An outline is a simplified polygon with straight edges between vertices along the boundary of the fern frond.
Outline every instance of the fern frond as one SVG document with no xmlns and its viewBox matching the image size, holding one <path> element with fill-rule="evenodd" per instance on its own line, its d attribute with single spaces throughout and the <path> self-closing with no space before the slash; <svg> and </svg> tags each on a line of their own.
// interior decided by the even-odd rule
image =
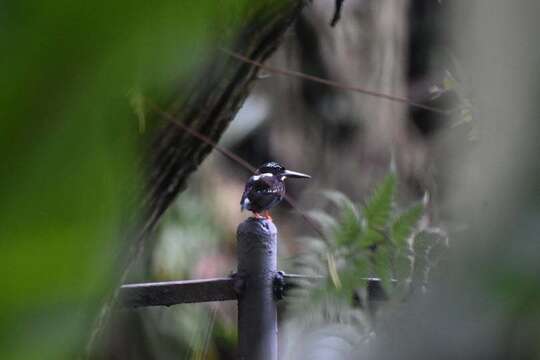
<svg viewBox="0 0 540 360">
<path fill-rule="evenodd" d="M 361 224 L 354 206 L 346 206 L 342 211 L 341 221 L 335 231 L 334 235 L 337 246 L 348 246 L 359 241 L 363 232 Z"/>
<path fill-rule="evenodd" d="M 400 214 L 393 222 L 390 229 L 390 237 L 396 246 L 400 248 L 404 246 L 407 239 L 411 236 L 423 213 L 424 209 L 423 204 L 417 204 L 405 211 Z"/>
<path fill-rule="evenodd" d="M 416 244 L 414 240 L 426 230 L 417 227 L 426 205 L 419 203 L 401 212 L 394 212 L 394 201 L 397 185 L 396 175 L 390 172 L 375 189 L 361 210 L 356 206 L 344 194 L 334 191 L 325 191 L 324 196 L 339 210 L 339 217 L 334 217 L 321 210 L 309 212 L 308 216 L 320 225 L 327 237 L 323 239 L 306 238 L 305 251 L 295 262 L 299 273 L 310 275 L 319 275 L 324 277 L 321 281 L 305 283 L 302 287 L 302 291 L 292 293 L 301 297 L 288 296 L 301 318 L 310 318 L 317 326 L 331 321 L 344 324 L 357 312 L 359 317 L 351 322 L 361 327 L 367 326 L 362 317 L 365 310 L 357 308 L 359 300 L 364 305 L 367 285 L 366 278 L 374 276 L 379 277 L 386 294 L 396 299 L 404 298 L 408 293 L 414 278 L 427 279 L 432 251 L 436 244 L 424 243 Z M 421 261 L 417 261 L 420 254 Z M 321 317 L 316 316 L 317 311 Z"/>
<path fill-rule="evenodd" d="M 360 237 L 359 245 L 364 248 L 369 248 L 382 243 L 384 242 L 385 238 L 384 234 L 380 231 L 376 229 L 372 228 L 368 228 L 363 234 L 361 238 Z"/>
<path fill-rule="evenodd" d="M 384 229 L 390 218 L 393 200 L 396 187 L 396 178 L 394 174 L 390 174 L 385 177 L 382 183 L 378 186 L 364 208 L 364 216 L 368 228 L 380 230 Z"/>
<path fill-rule="evenodd" d="M 393 276 L 392 267 L 392 254 L 390 250 L 387 246 L 379 247 L 373 255 L 373 260 L 374 268 L 376 275 L 380 278 L 382 286 L 387 295 L 392 293 L 392 280 Z"/>
</svg>

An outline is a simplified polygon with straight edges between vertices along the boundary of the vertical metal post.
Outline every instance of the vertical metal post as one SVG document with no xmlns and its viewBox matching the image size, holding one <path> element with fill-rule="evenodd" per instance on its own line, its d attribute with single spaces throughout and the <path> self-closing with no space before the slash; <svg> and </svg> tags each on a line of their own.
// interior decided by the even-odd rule
<svg viewBox="0 0 540 360">
<path fill-rule="evenodd" d="M 277 360 L 278 355 L 277 336 L 277 315 L 276 302 L 273 295 L 273 282 L 277 269 L 277 230 L 272 221 L 261 219 L 249 218 L 238 226 L 237 233 L 238 279 L 242 282 L 242 289 L 238 296 L 238 314 L 239 358 L 243 360 Z"/>
</svg>

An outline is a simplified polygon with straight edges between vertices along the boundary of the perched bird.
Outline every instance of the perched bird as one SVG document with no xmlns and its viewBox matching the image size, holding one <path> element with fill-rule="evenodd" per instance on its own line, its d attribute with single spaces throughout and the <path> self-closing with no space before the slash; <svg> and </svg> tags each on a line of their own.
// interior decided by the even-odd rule
<svg viewBox="0 0 540 360">
<path fill-rule="evenodd" d="M 261 166 L 247 182 L 240 202 L 241 210 L 246 209 L 253 212 L 256 218 L 262 218 L 272 220 L 268 210 L 275 206 L 282 200 L 285 195 L 285 187 L 284 180 L 287 178 L 312 178 L 305 174 L 288 170 L 276 162 L 268 162 Z"/>
</svg>

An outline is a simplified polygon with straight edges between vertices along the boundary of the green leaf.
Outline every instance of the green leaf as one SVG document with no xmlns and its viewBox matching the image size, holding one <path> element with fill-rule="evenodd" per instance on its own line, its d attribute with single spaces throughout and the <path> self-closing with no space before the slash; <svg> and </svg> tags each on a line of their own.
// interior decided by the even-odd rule
<svg viewBox="0 0 540 360">
<path fill-rule="evenodd" d="M 377 248 L 377 249 L 373 256 L 374 268 L 376 275 L 380 278 L 382 286 L 387 295 L 392 293 L 392 273 L 391 258 L 392 254 L 389 248 L 385 246 L 382 246 Z"/>
<path fill-rule="evenodd" d="M 357 254 L 352 260 L 351 262 L 353 266 L 355 273 L 357 277 L 365 278 L 369 277 L 369 258 L 367 254 L 365 253 L 360 253 L 362 254 Z M 357 282 L 362 283 L 362 282 L 357 279 Z"/>
<path fill-rule="evenodd" d="M 390 232 L 390 236 L 396 246 L 400 247 L 404 246 L 406 241 L 410 236 L 421 217 L 423 213 L 424 208 L 422 204 L 418 204 L 400 214 L 394 221 L 391 227 Z"/>
<path fill-rule="evenodd" d="M 377 187 L 364 209 L 364 213 L 368 228 L 381 230 L 384 229 L 389 221 L 396 185 L 396 178 L 394 174 L 388 174 L 381 184 Z"/>
<path fill-rule="evenodd" d="M 364 279 L 369 276 L 368 267 L 369 264 L 366 262 L 362 262 L 358 267 L 354 266 L 347 266 L 343 269 L 339 269 L 339 275 L 341 283 L 341 287 L 339 293 L 336 295 L 343 297 L 343 301 L 349 302 L 351 301 L 354 293 L 357 289 L 367 286 L 367 281 Z"/>
<path fill-rule="evenodd" d="M 356 212 L 355 212 L 353 207 L 348 206 L 343 209 L 341 221 L 337 227 L 335 233 L 335 241 L 338 246 L 346 246 L 351 244 L 356 243 L 360 240 L 362 233 L 362 227 Z"/>
<path fill-rule="evenodd" d="M 384 242 L 384 236 L 381 232 L 374 229 L 367 229 L 369 230 L 365 231 L 360 240 L 360 245 L 365 248 L 370 247 L 374 245 L 379 244 Z"/>
</svg>

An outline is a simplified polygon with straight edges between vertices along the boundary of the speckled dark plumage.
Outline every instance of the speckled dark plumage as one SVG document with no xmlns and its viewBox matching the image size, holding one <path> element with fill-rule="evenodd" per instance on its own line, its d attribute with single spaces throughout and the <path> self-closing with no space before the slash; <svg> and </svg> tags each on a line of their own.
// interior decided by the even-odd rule
<svg viewBox="0 0 540 360">
<path fill-rule="evenodd" d="M 245 189 L 240 202 L 241 210 L 246 209 L 253 212 L 257 216 L 262 212 L 266 212 L 271 208 L 277 205 L 284 197 L 286 191 L 284 181 L 287 177 L 300 178 L 309 178 L 309 175 L 295 172 L 287 170 L 282 166 L 275 162 L 271 162 L 265 164 L 259 168 L 253 176 L 249 178 L 246 184 Z M 265 218 L 270 218 L 267 212 Z"/>
</svg>

